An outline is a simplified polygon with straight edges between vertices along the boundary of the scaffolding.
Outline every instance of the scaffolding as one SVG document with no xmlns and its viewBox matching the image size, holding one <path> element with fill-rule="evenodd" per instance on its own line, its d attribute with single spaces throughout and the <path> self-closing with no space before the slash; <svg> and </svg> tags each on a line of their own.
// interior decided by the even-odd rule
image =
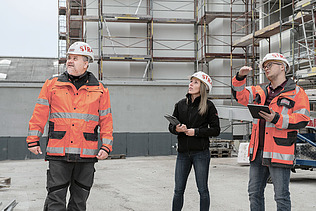
<svg viewBox="0 0 316 211">
<path fill-rule="evenodd" d="M 292 71 L 289 76 L 302 85 L 311 96 L 316 96 L 316 86 L 315 33 L 315 0 L 159 0 L 137 0 L 133 1 L 119 0 L 59 0 L 59 63 L 64 64 L 66 60 L 66 51 L 72 43 L 79 40 L 88 42 L 93 46 L 98 67 L 98 76 L 100 80 L 109 79 L 104 72 L 106 68 L 103 62 L 127 62 L 141 64 L 143 69 L 142 77 L 137 79 L 148 81 L 155 80 L 154 73 L 155 65 L 159 63 L 174 63 L 189 64 L 193 67 L 192 71 L 203 71 L 211 75 L 217 86 L 225 89 L 224 94 L 216 93 L 211 97 L 230 101 L 231 107 L 234 101 L 231 96 L 231 79 L 242 66 L 247 65 L 253 67 L 252 75 L 248 76 L 247 85 L 263 84 L 267 83 L 263 71 L 258 68 L 259 60 L 268 52 L 278 52 L 283 54 L 290 60 Z M 126 24 L 133 25 L 132 29 L 123 33 L 117 30 L 123 28 Z M 182 26 L 192 29 L 190 35 L 181 32 Z M 215 64 L 219 61 L 223 61 L 223 68 L 218 71 Z M 91 30 L 97 31 L 97 36 L 88 35 Z M 163 32 L 159 34 L 159 30 Z"/>
<path fill-rule="evenodd" d="M 74 42 L 79 40 L 91 43 L 96 43 L 94 50 L 97 54 L 99 79 L 103 80 L 103 61 L 140 62 L 146 63 L 146 67 L 143 75 L 143 79 L 148 80 L 153 80 L 152 73 L 154 62 L 185 62 L 192 63 L 196 62 L 195 52 L 196 42 L 192 35 L 192 39 L 182 39 L 178 37 L 174 37 L 158 38 L 154 37 L 153 25 L 164 24 L 176 24 L 181 25 L 186 24 L 194 26 L 196 22 L 194 6 L 195 0 L 172 0 L 168 1 L 164 0 L 155 0 L 137 1 L 133 2 L 121 0 L 112 1 L 100 0 L 91 1 L 81 0 L 59 0 L 60 43 L 59 58 L 60 63 L 64 62 L 66 49 Z M 146 34 L 136 33 L 135 37 L 131 34 L 123 35 L 109 29 L 109 23 L 114 23 L 117 25 L 131 24 L 140 25 L 140 28 L 146 28 Z M 97 23 L 98 37 L 88 39 L 87 34 L 88 27 L 86 23 Z M 174 56 L 170 56 L 171 52 L 175 52 Z"/>
<path fill-rule="evenodd" d="M 97 42 L 96 48 L 98 64 L 102 66 L 102 61 L 142 61 L 150 64 L 147 68 L 152 71 L 152 62 L 194 62 L 197 70 L 208 71 L 209 62 L 215 59 L 230 59 L 232 76 L 240 66 L 234 66 L 233 61 L 242 60 L 244 64 L 253 66 L 256 71 L 252 78 L 260 74 L 257 66 L 259 58 L 258 46 L 268 46 L 267 52 L 271 51 L 270 37 L 279 35 L 278 49 L 272 49 L 288 55 L 296 70 L 302 70 L 308 68 L 312 70 L 315 65 L 314 52 L 315 45 L 313 32 L 315 31 L 314 16 L 315 5 L 314 1 L 274 0 L 261 1 L 253 0 L 230 0 L 141 0 L 132 2 L 121 0 L 112 1 L 100 0 L 89 1 L 87 6 L 87 0 L 59 0 L 59 62 L 64 64 L 66 51 L 73 42 L 81 40 L 82 41 Z M 194 39 L 168 38 L 155 38 L 153 24 L 188 24 L 194 26 Z M 124 36 L 110 31 L 108 23 L 119 23 L 141 24 L 146 26 L 146 34 L 142 36 Z M 217 19 L 223 19 L 230 20 L 230 32 L 226 31 L 219 33 L 211 30 L 210 25 Z M 292 28 L 292 41 L 291 49 L 283 50 L 282 32 Z M 98 37 L 87 39 L 87 23 L 97 23 Z M 179 56 L 170 56 L 165 54 L 166 51 L 173 51 L 182 52 Z M 99 71 L 102 79 L 102 67 L 100 66 Z M 254 79 L 252 83 L 261 82 Z M 261 41 L 266 40 L 266 44 Z"/>
<path fill-rule="evenodd" d="M 213 1 L 207 0 L 199 1 L 198 16 L 199 35 L 198 44 L 198 52 L 200 67 L 199 69 L 203 71 L 209 72 L 209 62 L 216 59 L 245 59 L 245 54 L 241 53 L 234 53 L 230 52 L 231 44 L 231 40 L 233 36 L 229 30 L 219 32 L 212 29 L 211 24 L 217 20 L 221 19 L 225 23 L 224 21 L 230 20 L 234 18 L 237 18 L 243 14 L 241 11 L 235 12 L 230 11 L 230 2 L 222 0 L 217 0 Z"/>
<path fill-rule="evenodd" d="M 315 27 L 315 1 L 273 0 L 263 0 L 259 1 L 255 0 L 231 0 L 229 3 L 230 9 L 230 13 L 220 11 L 214 11 L 215 6 L 226 5 L 228 1 L 202 0 L 200 4 L 199 15 L 199 24 L 201 28 L 201 35 L 199 41 L 199 52 L 200 63 L 203 64 L 201 69 L 209 70 L 209 62 L 215 59 L 230 59 L 230 63 L 231 71 L 229 75 L 233 77 L 243 65 L 251 66 L 253 70 L 251 75 L 248 76 L 247 85 L 265 84 L 269 82 L 264 78 L 264 71 L 259 69 L 258 65 L 263 56 L 267 53 L 274 52 L 278 52 L 283 54 L 288 58 L 292 65 L 291 70 L 293 71 L 287 76 L 291 77 L 305 89 L 312 104 L 316 101 L 316 87 L 315 48 L 316 44 L 315 39 L 316 32 Z M 230 19 L 230 42 L 221 42 L 225 47 L 226 51 L 217 51 L 210 47 L 213 44 L 212 39 L 220 40 L 213 35 L 209 26 L 214 20 L 219 18 L 226 19 Z M 240 109 L 220 108 L 222 114 L 228 114 L 232 125 L 239 124 L 242 119 L 238 113 L 242 113 Z M 227 44 L 230 48 L 230 52 L 226 50 Z M 223 34 L 221 38 L 225 37 L 228 34 Z M 234 105 L 232 100 L 231 105 Z M 225 6 L 219 7 L 224 8 Z"/>
<path fill-rule="evenodd" d="M 304 0 L 296 3 L 294 9 L 293 14 L 302 14 L 299 23 L 293 25 L 292 32 L 293 32 L 292 37 L 292 58 L 294 70 L 293 74 L 297 80 L 298 79 L 308 80 L 314 84 L 315 77 L 316 73 L 315 52 L 315 48 L 316 44 L 315 39 L 316 34 L 315 23 L 315 1 L 308 1 Z M 306 89 L 311 88 L 315 89 L 315 86 L 305 86 Z"/>
<path fill-rule="evenodd" d="M 254 70 L 252 84 L 265 83 L 263 71 L 258 69 L 259 55 L 263 57 L 266 53 L 273 52 L 278 52 L 283 54 L 288 58 L 292 65 L 292 72 L 287 76 L 291 76 L 297 80 L 304 77 L 296 72 L 302 73 L 305 68 L 305 72 L 312 73 L 315 65 L 315 23 L 314 19 L 315 1 L 297 1 L 291 0 L 287 1 L 273 0 L 266 0 L 268 1 L 252 2 L 251 12 L 253 17 L 252 22 L 251 33 L 233 42 L 232 47 L 252 47 L 252 59 L 251 64 Z M 255 46 L 260 47 L 260 50 L 255 50 Z M 258 16 L 253 16 L 254 12 L 258 14 Z"/>
</svg>

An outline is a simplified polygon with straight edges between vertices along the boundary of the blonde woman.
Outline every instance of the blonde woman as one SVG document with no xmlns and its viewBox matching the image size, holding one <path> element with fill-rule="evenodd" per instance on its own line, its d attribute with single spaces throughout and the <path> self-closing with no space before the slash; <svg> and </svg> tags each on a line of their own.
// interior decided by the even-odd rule
<svg viewBox="0 0 316 211">
<path fill-rule="evenodd" d="M 182 124 L 175 125 L 169 124 L 169 131 L 178 136 L 178 151 L 175 172 L 175 185 L 172 209 L 174 211 L 182 210 L 184 198 L 184 193 L 188 177 L 192 167 L 194 167 L 196 182 L 200 196 L 200 210 L 203 211 L 209 210 L 210 204 L 210 199 L 208 187 L 208 176 L 210 160 L 209 143 L 209 137 L 218 136 L 220 132 L 219 120 L 215 106 L 208 98 L 208 94 L 211 90 L 212 86 L 212 79 L 202 71 L 194 73 L 191 77 L 188 92 L 185 98 L 176 103 L 173 114 Z"/>
</svg>

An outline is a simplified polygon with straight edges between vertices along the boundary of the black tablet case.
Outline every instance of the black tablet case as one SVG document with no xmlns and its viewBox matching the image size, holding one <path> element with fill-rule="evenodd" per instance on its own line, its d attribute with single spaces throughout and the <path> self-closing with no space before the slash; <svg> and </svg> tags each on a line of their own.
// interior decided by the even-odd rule
<svg viewBox="0 0 316 211">
<path fill-rule="evenodd" d="M 259 111 L 263 111 L 267 113 L 270 113 L 270 110 L 268 106 L 264 105 L 248 104 L 248 108 L 253 118 L 262 119 L 264 119 L 259 115 Z"/>
<path fill-rule="evenodd" d="M 179 120 L 175 117 L 171 115 L 167 114 L 163 116 L 173 125 L 176 125 L 181 124 Z"/>
</svg>

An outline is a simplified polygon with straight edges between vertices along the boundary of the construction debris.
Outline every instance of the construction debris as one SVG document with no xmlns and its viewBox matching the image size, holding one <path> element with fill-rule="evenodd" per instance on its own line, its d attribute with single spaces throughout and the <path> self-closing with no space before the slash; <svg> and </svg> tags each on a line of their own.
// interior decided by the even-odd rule
<svg viewBox="0 0 316 211">
<path fill-rule="evenodd" d="M 125 159 L 126 157 L 126 155 L 124 154 L 113 154 L 115 155 L 110 155 L 106 158 L 109 159 Z"/>
<path fill-rule="evenodd" d="M 9 204 L 5 206 L 5 208 L 0 211 L 9 211 L 13 210 L 13 209 L 18 203 L 17 204 L 16 200 L 12 200 Z"/>
<path fill-rule="evenodd" d="M 0 177 L 0 188 L 9 188 L 11 184 L 11 178 L 5 177 Z"/>
</svg>

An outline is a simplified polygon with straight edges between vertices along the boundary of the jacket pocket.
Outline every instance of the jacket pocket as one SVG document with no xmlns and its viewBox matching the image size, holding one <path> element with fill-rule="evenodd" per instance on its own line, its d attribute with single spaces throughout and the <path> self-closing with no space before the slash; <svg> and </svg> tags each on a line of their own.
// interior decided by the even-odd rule
<svg viewBox="0 0 316 211">
<path fill-rule="evenodd" d="M 55 127 L 54 122 L 49 121 L 49 131 L 48 135 L 49 139 L 63 139 L 66 133 L 66 131 L 55 131 Z"/>
<path fill-rule="evenodd" d="M 273 137 L 276 144 L 280 146 L 291 146 L 296 142 L 297 136 L 297 131 L 292 131 L 287 133 L 287 138 L 285 138 Z"/>
<path fill-rule="evenodd" d="M 293 108 L 295 104 L 295 101 L 292 100 L 287 98 L 279 98 L 277 101 L 277 105 L 279 106 L 283 106 L 289 109 Z"/>
<path fill-rule="evenodd" d="M 47 155 L 56 156 L 64 156 L 65 154 L 65 150 L 64 145 L 65 139 L 67 135 L 66 130 L 67 132 L 67 126 L 65 125 L 56 124 L 55 122 L 49 121 L 49 126 L 48 139 L 46 151 Z"/>
<path fill-rule="evenodd" d="M 93 133 L 83 132 L 83 135 L 86 141 L 98 141 L 98 126 L 95 126 L 94 131 Z"/>
</svg>

